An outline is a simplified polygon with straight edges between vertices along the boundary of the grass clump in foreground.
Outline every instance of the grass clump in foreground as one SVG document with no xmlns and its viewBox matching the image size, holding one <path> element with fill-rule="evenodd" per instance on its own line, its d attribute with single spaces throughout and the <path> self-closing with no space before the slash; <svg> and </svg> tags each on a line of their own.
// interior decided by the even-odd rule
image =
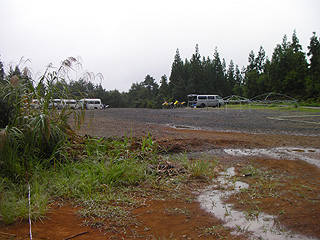
<svg viewBox="0 0 320 240">
<path fill-rule="evenodd" d="M 2 176 L 0 187 L 1 194 L 0 205 L 0 217 L 2 221 L 8 224 L 20 219 L 28 219 L 28 183 L 31 188 L 31 218 L 35 220 L 43 218 L 50 207 L 50 203 L 57 201 L 67 201 L 83 207 L 78 214 L 86 218 L 85 224 L 93 226 L 104 226 L 104 219 L 110 219 L 123 227 L 130 221 L 129 210 L 140 204 L 139 196 L 142 198 L 148 195 L 149 191 L 154 192 L 165 190 L 168 195 L 176 193 L 176 189 L 186 181 L 194 179 L 208 180 L 213 174 L 209 172 L 215 166 L 202 159 L 189 160 L 185 155 L 174 157 L 159 154 L 157 145 L 150 136 L 140 139 L 116 139 L 79 138 L 68 145 L 63 154 L 68 161 L 50 166 L 40 164 L 33 166 L 34 170 L 27 181 L 20 181 L 16 182 Z"/>
</svg>

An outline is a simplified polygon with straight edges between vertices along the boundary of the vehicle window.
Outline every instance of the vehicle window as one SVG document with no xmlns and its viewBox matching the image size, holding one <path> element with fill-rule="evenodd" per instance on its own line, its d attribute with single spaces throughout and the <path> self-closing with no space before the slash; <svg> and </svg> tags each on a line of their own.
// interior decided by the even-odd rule
<svg viewBox="0 0 320 240">
<path fill-rule="evenodd" d="M 100 102 L 99 101 L 95 101 L 95 104 L 100 104 Z"/>
<path fill-rule="evenodd" d="M 207 96 L 198 96 L 198 99 L 204 100 L 202 99 L 206 100 L 207 98 Z"/>
<path fill-rule="evenodd" d="M 208 96 L 208 99 L 215 99 L 215 96 Z"/>
</svg>

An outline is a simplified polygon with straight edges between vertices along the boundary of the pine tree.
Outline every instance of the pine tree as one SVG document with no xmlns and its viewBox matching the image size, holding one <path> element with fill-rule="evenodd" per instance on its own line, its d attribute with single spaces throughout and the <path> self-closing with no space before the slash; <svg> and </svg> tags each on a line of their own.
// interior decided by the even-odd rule
<svg viewBox="0 0 320 240">
<path fill-rule="evenodd" d="M 223 67 L 220 58 L 217 48 L 215 48 L 214 56 L 213 61 L 213 71 L 214 69 L 212 85 L 215 93 L 221 96 L 225 95 L 224 94 L 223 90 L 224 80 L 224 76 Z"/>
<path fill-rule="evenodd" d="M 296 35 L 295 30 L 292 37 L 292 43 L 287 41 L 287 37 L 285 34 L 283 38 L 282 45 L 278 44 L 274 51 L 271 62 L 270 71 L 270 77 L 271 85 L 274 91 L 280 93 L 289 95 L 295 97 L 303 96 L 305 87 L 305 81 L 307 66 L 305 55 L 301 50 L 302 48 Z"/>
<path fill-rule="evenodd" d="M 164 75 L 162 76 L 161 77 L 159 91 L 160 98 L 164 98 L 161 100 L 165 101 L 164 100 L 169 97 L 168 86 L 168 82 L 167 77 L 168 76 Z"/>
<path fill-rule="evenodd" d="M 240 96 L 244 95 L 243 94 L 242 85 L 243 80 L 242 77 L 241 72 L 238 65 L 236 65 L 235 70 L 235 84 L 232 90 L 233 94 Z"/>
<path fill-rule="evenodd" d="M 292 37 L 292 42 L 291 47 L 295 53 L 299 53 L 297 52 L 302 51 L 302 47 L 299 42 L 299 40 L 296 34 L 296 30 L 294 30 Z"/>
<path fill-rule="evenodd" d="M 233 90 L 235 86 L 235 71 L 234 64 L 233 60 L 231 60 L 228 68 L 227 75 L 227 79 L 228 87 L 226 95 L 231 95 L 233 94 Z"/>
<path fill-rule="evenodd" d="M 320 41 L 318 37 L 316 36 L 316 32 L 313 32 L 313 35 L 310 39 L 310 44 L 308 47 L 309 52 L 307 54 L 310 58 L 310 62 L 309 75 L 306 84 L 306 88 L 307 92 L 311 98 L 317 99 L 319 102 L 320 98 Z"/>
<path fill-rule="evenodd" d="M 250 71 L 257 68 L 256 67 L 255 55 L 253 51 L 254 50 L 250 51 L 248 59 L 249 64 L 247 66 L 247 71 Z"/>
<path fill-rule="evenodd" d="M 5 77 L 4 73 L 3 64 L 1 60 L 0 61 L 0 84 L 2 80 L 3 82 L 4 79 L 4 75 Z"/>
<path fill-rule="evenodd" d="M 250 52 L 248 58 L 248 63 L 247 67 L 245 71 L 244 84 L 244 93 L 246 97 L 251 98 L 260 94 L 262 93 L 259 90 L 259 86 L 258 82 L 260 74 L 259 72 L 257 63 L 259 62 L 259 57 L 255 57 L 253 50 L 251 51 Z"/>
<path fill-rule="evenodd" d="M 255 66 L 255 67 L 259 73 L 260 75 L 263 71 L 265 62 L 265 51 L 263 47 L 261 45 L 258 53 L 255 59 L 254 58 Z"/>
<path fill-rule="evenodd" d="M 195 51 L 195 52 L 192 56 L 190 62 L 191 70 L 189 82 L 189 89 L 194 93 L 201 94 L 205 92 L 206 87 L 204 81 L 203 74 L 203 70 L 200 53 L 199 54 L 199 49 L 198 44 L 196 44 Z"/>
<path fill-rule="evenodd" d="M 187 81 L 183 78 L 184 72 L 184 66 L 183 61 L 182 61 L 180 56 L 179 49 L 177 49 L 171 69 L 169 88 L 170 93 L 174 99 L 175 97 L 177 100 L 179 96 L 175 96 L 175 93 L 180 92 L 180 89 L 181 81 L 183 81 L 185 86 L 185 81 Z M 179 91 L 176 90 L 178 87 Z"/>
<path fill-rule="evenodd" d="M 259 90 L 258 84 L 259 74 L 257 70 L 255 69 L 248 71 L 247 69 L 246 71 L 244 81 L 244 94 L 247 98 L 251 98 L 260 94 L 261 94 Z"/>
<path fill-rule="evenodd" d="M 173 93 L 174 99 L 172 100 L 185 101 L 188 93 L 186 91 L 187 88 L 185 83 L 184 79 L 181 78 L 183 77 L 179 77 L 177 80 L 177 82 L 176 87 L 173 89 Z"/>
<path fill-rule="evenodd" d="M 203 66 L 203 76 L 205 87 L 206 85 L 204 94 L 210 94 L 214 93 L 213 83 L 214 79 L 214 70 L 213 66 L 212 61 L 208 56 L 206 60 L 204 57 L 202 62 Z"/>
</svg>

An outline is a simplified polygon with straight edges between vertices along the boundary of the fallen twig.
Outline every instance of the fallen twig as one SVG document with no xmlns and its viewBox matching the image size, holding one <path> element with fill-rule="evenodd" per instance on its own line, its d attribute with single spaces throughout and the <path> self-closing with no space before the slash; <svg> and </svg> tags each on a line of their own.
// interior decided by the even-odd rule
<svg viewBox="0 0 320 240">
<path fill-rule="evenodd" d="M 68 240 L 76 237 L 82 235 L 89 233 L 89 231 L 84 231 L 86 232 L 79 233 L 71 236 L 64 239 L 62 240 Z"/>
<path fill-rule="evenodd" d="M 0 232 L 1 235 L 5 235 L 9 236 L 16 237 L 16 235 L 2 232 Z"/>
</svg>

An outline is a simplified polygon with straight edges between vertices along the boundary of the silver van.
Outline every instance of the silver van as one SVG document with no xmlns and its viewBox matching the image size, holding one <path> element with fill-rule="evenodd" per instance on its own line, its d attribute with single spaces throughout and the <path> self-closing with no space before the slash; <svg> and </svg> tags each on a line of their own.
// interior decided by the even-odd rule
<svg viewBox="0 0 320 240">
<path fill-rule="evenodd" d="M 64 107 L 67 108 L 73 109 L 77 109 L 79 108 L 76 100 L 72 99 L 65 99 L 64 102 Z"/>
<path fill-rule="evenodd" d="M 83 109 L 102 109 L 103 107 L 101 100 L 102 99 L 83 99 L 79 100 L 79 106 Z"/>
<path fill-rule="evenodd" d="M 205 95 L 189 94 L 188 97 L 188 106 L 191 107 L 202 107 L 200 108 L 209 107 L 220 107 L 225 105 L 225 104 L 222 98 L 218 95 Z"/>
</svg>

